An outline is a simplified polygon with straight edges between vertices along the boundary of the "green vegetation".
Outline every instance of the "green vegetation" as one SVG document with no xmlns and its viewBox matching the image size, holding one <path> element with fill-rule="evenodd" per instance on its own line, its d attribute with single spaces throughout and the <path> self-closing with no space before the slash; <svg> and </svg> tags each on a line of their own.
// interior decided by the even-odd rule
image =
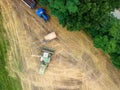
<svg viewBox="0 0 120 90">
<path fill-rule="evenodd" d="M 6 56 L 8 44 L 5 33 L 5 30 L 3 26 L 2 17 L 1 12 L 0 15 L 0 90 L 22 90 L 22 89 L 19 78 L 17 79 L 15 79 L 9 76 L 8 73 L 8 72 L 5 67 L 6 65 Z"/>
<path fill-rule="evenodd" d="M 94 43 L 94 44 L 97 48 L 101 48 L 104 52 L 109 54 L 111 57 L 112 62 L 115 67 L 120 69 L 120 20 L 115 19 L 117 18 L 111 17 L 110 21 L 109 22 L 108 24 L 107 22 L 105 26 L 101 28 L 101 32 L 98 33 L 100 34 L 95 34 L 97 35 L 93 37 Z"/>
<path fill-rule="evenodd" d="M 114 10 L 116 8 L 120 8 L 120 0 L 39 0 L 40 4 L 44 6 L 47 6 L 51 13 L 52 14 L 58 18 L 60 24 L 64 27 L 71 31 L 81 30 L 81 29 L 90 34 L 91 37 L 93 38 L 94 44 L 97 48 L 101 48 L 104 52 L 109 54 L 111 57 L 112 62 L 115 67 L 120 68 L 120 31 L 120 20 L 118 20 L 109 13 Z"/>
</svg>

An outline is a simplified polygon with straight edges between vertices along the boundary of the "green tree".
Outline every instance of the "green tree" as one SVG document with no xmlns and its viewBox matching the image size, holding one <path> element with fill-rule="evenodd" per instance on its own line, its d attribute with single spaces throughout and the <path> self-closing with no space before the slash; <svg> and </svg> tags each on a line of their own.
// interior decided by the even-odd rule
<svg viewBox="0 0 120 90">
<path fill-rule="evenodd" d="M 120 8 L 120 0 L 40 0 L 40 4 L 44 6 L 47 6 L 50 11 L 52 15 L 56 16 L 58 19 L 60 24 L 64 27 L 71 31 L 81 30 L 81 29 L 88 33 L 93 39 L 93 40 L 95 47 L 100 48 L 106 53 L 108 53 L 111 57 L 113 64 L 118 68 L 120 68 L 120 20 L 119 20 L 112 16 L 110 12 L 116 10 L 114 9 Z"/>
<path fill-rule="evenodd" d="M 88 29 L 88 31 L 91 27 L 92 28 L 96 30 L 96 29 L 100 29 L 104 24 L 108 22 L 109 18 L 109 12 L 113 10 L 115 9 L 113 8 L 117 8 L 120 7 L 120 1 L 118 0 L 40 0 L 40 4 L 44 6 L 48 6 L 49 10 L 50 8 L 51 14 L 55 15 L 58 19 L 61 25 L 62 23 L 62 26 L 66 26 L 68 30 L 73 30 Z"/>
</svg>

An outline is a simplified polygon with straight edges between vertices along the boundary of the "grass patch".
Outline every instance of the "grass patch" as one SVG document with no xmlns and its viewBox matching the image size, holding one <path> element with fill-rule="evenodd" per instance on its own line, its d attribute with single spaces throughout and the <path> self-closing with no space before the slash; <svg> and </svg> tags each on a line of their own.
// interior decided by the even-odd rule
<svg viewBox="0 0 120 90">
<path fill-rule="evenodd" d="M 0 90 L 22 90 L 22 85 L 21 87 L 20 79 L 18 78 L 14 78 L 10 77 L 8 72 L 5 67 L 6 65 L 6 55 L 8 46 L 9 46 L 5 32 L 5 30 L 3 26 L 2 15 L 0 12 Z"/>
</svg>

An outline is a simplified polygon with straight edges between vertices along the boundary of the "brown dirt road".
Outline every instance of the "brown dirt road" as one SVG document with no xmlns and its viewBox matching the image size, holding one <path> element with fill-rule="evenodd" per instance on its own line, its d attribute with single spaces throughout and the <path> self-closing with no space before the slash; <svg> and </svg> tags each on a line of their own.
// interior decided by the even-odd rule
<svg viewBox="0 0 120 90">
<path fill-rule="evenodd" d="M 114 68 L 110 61 L 108 57 L 104 55 L 101 51 L 93 47 L 92 41 L 87 37 L 87 35 L 82 32 L 69 32 L 64 28 L 63 28 L 59 25 L 57 19 L 54 17 L 52 15 L 50 21 L 46 23 L 40 18 L 35 15 L 34 10 L 32 10 L 25 6 L 21 1 L 22 0 L 0 0 L 0 5 L 2 12 L 4 20 L 4 23 L 8 37 L 10 42 L 10 46 L 8 54 L 8 62 L 7 67 L 10 72 L 10 75 L 14 76 L 17 75 L 20 77 L 23 89 L 26 90 L 120 90 L 120 72 Z M 55 55 L 53 55 L 51 63 L 50 63 L 48 68 L 45 73 L 45 75 L 40 75 L 39 72 L 40 65 L 39 58 L 30 56 L 36 54 L 40 54 L 40 50 L 38 49 L 43 45 L 54 48 L 56 51 Z M 44 44 L 39 42 L 43 36 L 50 32 L 55 30 L 56 34 L 57 32 L 58 38 L 50 42 Z"/>
</svg>

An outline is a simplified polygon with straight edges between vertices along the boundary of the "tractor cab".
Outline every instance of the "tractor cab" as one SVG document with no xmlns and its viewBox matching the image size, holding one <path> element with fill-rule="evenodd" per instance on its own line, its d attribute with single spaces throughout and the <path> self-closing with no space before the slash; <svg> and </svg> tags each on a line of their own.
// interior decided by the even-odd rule
<svg viewBox="0 0 120 90">
<path fill-rule="evenodd" d="M 49 19 L 48 15 L 46 14 L 44 9 L 42 8 L 38 8 L 36 11 L 36 15 L 44 19 L 44 21 L 48 21 Z"/>
</svg>

